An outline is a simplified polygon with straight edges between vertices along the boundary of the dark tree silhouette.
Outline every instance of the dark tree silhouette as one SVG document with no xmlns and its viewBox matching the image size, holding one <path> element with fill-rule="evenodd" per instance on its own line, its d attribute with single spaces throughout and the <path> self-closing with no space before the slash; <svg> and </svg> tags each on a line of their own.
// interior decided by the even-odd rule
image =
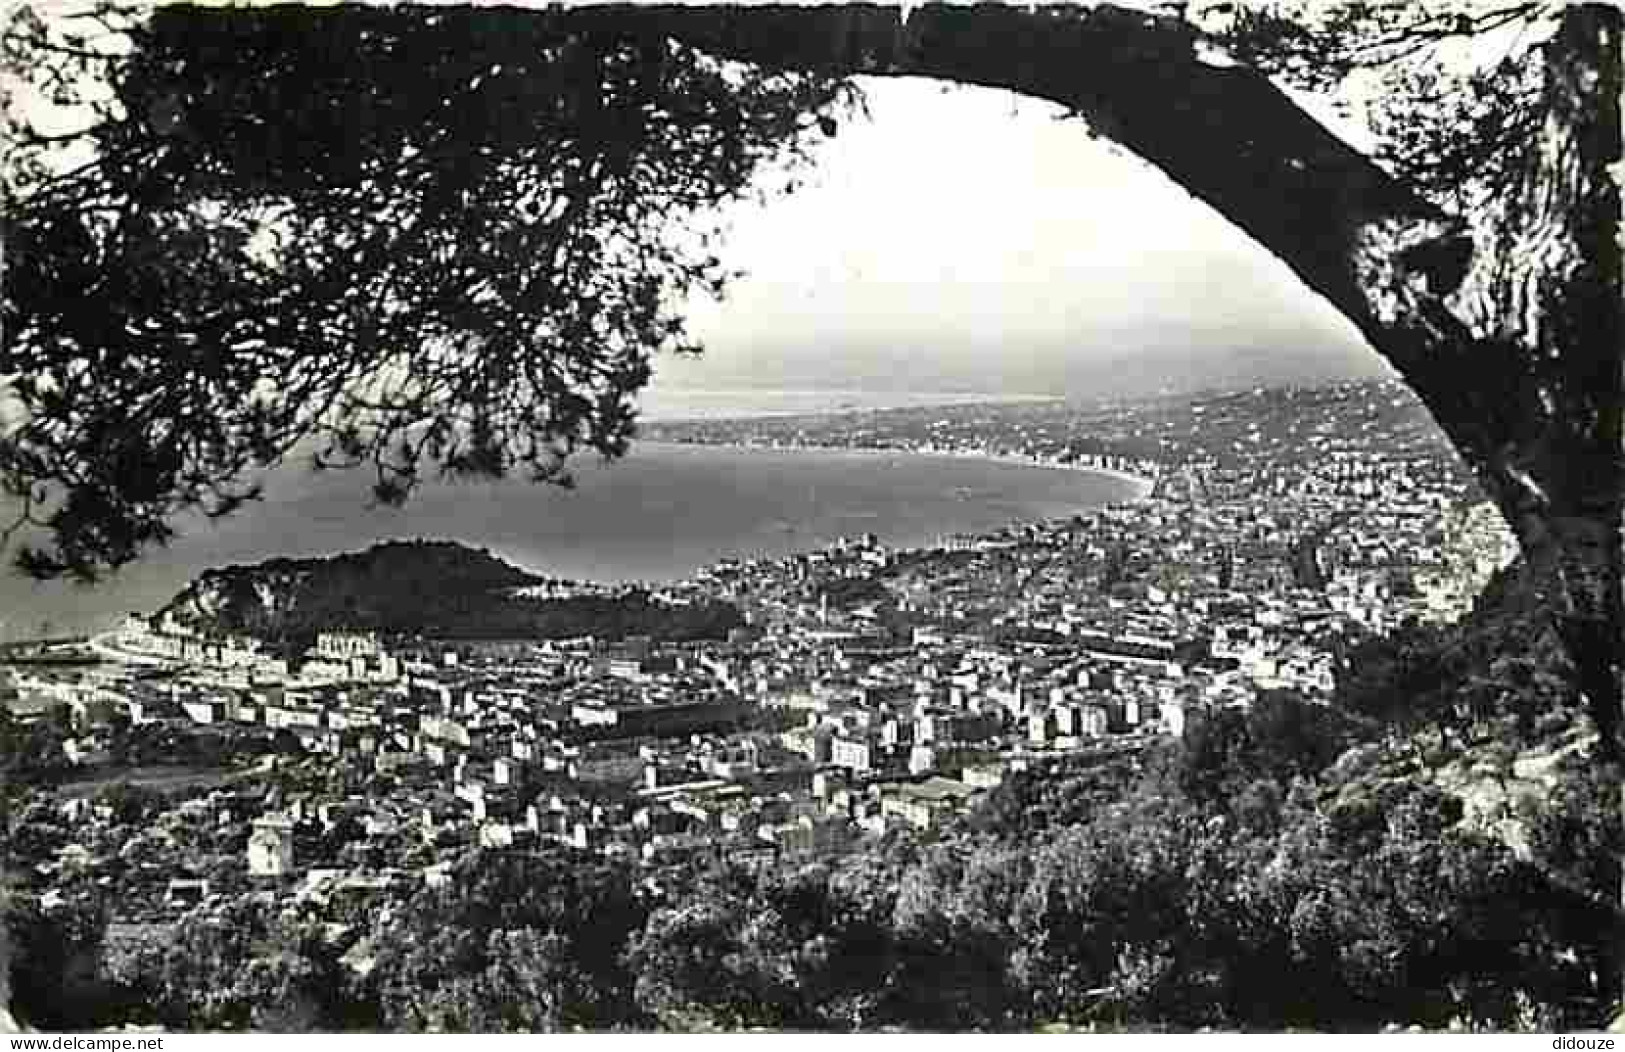
<svg viewBox="0 0 1625 1052">
<path fill-rule="evenodd" d="M 1613 758 L 1618 756 L 1625 621 L 1621 588 L 1621 272 L 1618 246 L 1622 13 L 1613 6 L 1551 3 L 1388 5 L 1332 0 L 1304 19 L 1177 3 L 1161 16 L 1114 8 L 885 7 L 590 7 L 532 12 L 162 9 L 148 16 L 98 8 L 47 24 L 24 12 L 5 29 L 9 64 L 40 91 L 87 104 L 84 131 L 36 127 L 12 104 L 3 203 L 8 248 L 0 373 L 11 386 L 0 438 L 0 477 L 39 533 L 18 555 L 32 574 L 91 576 L 166 538 L 184 508 L 223 514 L 254 495 L 251 472 L 294 453 L 375 466 L 379 499 L 398 500 L 425 468 L 563 478 L 563 458 L 580 447 L 618 454 L 632 430 L 629 398 L 647 379 L 650 352 L 685 346 L 675 295 L 726 275 L 705 241 L 704 208 L 743 190 L 761 163 L 829 126 L 843 77 L 912 74 L 1012 90 L 1063 104 L 1227 217 L 1345 315 L 1414 387 L 1517 533 Z M 1328 133 L 1264 75 L 1334 81 L 1356 67 L 1384 70 L 1375 161 Z M 1430 59 L 1432 48 L 1508 26 L 1537 41 L 1494 67 L 1457 77 Z"/>
<path fill-rule="evenodd" d="M 928 6 L 906 17 L 892 8 L 584 9 L 583 24 L 653 27 L 709 51 L 780 68 L 877 75 L 918 75 L 1008 89 L 1063 104 L 1226 216 L 1349 318 L 1416 391 L 1514 528 L 1529 560 L 1546 575 L 1548 601 L 1611 749 L 1617 748 L 1625 626 L 1621 605 L 1621 429 L 1619 189 L 1609 170 L 1620 158 L 1620 11 L 1603 5 L 1380 5 L 1333 1 L 1315 24 L 1238 12 L 1210 35 L 1184 20 L 1101 5 L 1085 9 Z M 1213 44 L 1228 44 L 1264 68 L 1310 80 L 1335 79 L 1356 66 L 1380 66 L 1390 98 L 1375 107 L 1385 168 L 1329 133 L 1259 71 L 1213 52 Z M 1430 45 L 1516 25 L 1541 43 L 1487 71 L 1450 75 L 1431 57 Z"/>
<path fill-rule="evenodd" d="M 6 30 L 10 60 L 40 91 L 88 102 L 85 130 L 45 135 L 13 105 L 4 202 L 8 237 L 4 360 L 19 418 L 0 443 L 0 474 L 49 542 L 19 551 L 31 573 L 92 575 L 167 537 L 179 509 L 225 513 L 254 494 L 250 473 L 310 441 L 318 462 L 371 462 L 381 500 L 400 500 L 426 466 L 486 474 L 517 468 L 557 481 L 573 449 L 624 450 L 651 351 L 685 346 L 674 294 L 725 277 L 701 230 L 704 207 L 743 190 L 761 160 L 796 148 L 855 74 L 919 75 L 1013 90 L 1062 103 L 1224 214 L 1342 311 L 1416 388 L 1551 580 L 1551 602 L 1610 742 L 1619 723 L 1620 511 L 1618 188 L 1606 171 L 1619 158 L 1619 11 L 1598 5 L 1376 5 L 1338 0 L 1309 20 L 1234 11 L 1214 26 L 1113 8 L 831 8 L 594 7 L 536 12 L 161 9 L 149 17 L 101 8 L 48 24 L 23 12 Z M 1358 66 L 1387 68 L 1392 101 L 1376 106 L 1385 169 L 1323 129 L 1256 69 L 1214 54 L 1215 42 L 1262 69 L 1308 81 L 1334 80 Z M 1510 25 L 1546 41 L 1490 70 L 1452 77 L 1426 58 L 1432 45 Z"/>
<path fill-rule="evenodd" d="M 580 447 L 618 456 L 633 432 L 631 398 L 647 381 L 652 352 L 691 349 L 676 307 L 691 288 L 720 290 L 727 273 L 712 249 L 715 204 L 744 192 L 764 161 L 795 154 L 845 96 L 834 78 L 729 65 L 656 35 L 577 27 L 557 12 L 494 18 L 487 12 L 279 8 L 229 13 L 177 6 L 144 14 L 103 7 L 49 23 L 23 10 L 5 30 L 9 65 L 26 82 L 71 104 L 82 128 L 46 135 L 25 88 L 13 92 L 3 202 L 8 250 L 0 375 L 9 379 L 17 417 L 0 440 L 0 477 L 35 531 L 17 558 L 32 575 L 90 577 L 169 537 L 178 511 L 226 514 L 257 494 L 251 475 L 299 450 L 319 465 L 372 464 L 379 501 L 400 502 L 427 467 L 482 477 L 517 472 L 566 483 L 565 458 Z"/>
</svg>

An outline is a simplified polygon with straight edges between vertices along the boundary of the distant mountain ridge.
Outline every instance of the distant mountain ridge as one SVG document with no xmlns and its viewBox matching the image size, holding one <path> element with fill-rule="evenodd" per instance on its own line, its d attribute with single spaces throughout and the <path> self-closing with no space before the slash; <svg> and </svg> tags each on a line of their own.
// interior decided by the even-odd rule
<svg viewBox="0 0 1625 1052">
<path fill-rule="evenodd" d="M 309 645 L 320 632 L 338 630 L 376 631 L 388 635 L 468 639 L 592 635 L 616 639 L 632 633 L 679 640 L 720 636 L 743 622 L 736 608 L 721 603 L 676 607 L 656 603 L 644 591 L 632 590 L 616 596 L 591 595 L 559 599 L 532 599 L 513 594 L 518 589 L 547 579 L 515 567 L 489 552 L 450 541 L 387 541 L 362 551 L 321 558 L 276 558 L 252 565 L 212 569 L 202 573 L 158 612 L 207 634 L 245 634 L 298 651 Z"/>
</svg>

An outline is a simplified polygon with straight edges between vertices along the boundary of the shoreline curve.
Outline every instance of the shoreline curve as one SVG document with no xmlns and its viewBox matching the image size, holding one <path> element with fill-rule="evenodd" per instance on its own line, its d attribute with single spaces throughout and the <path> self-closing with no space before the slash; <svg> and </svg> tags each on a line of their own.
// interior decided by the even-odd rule
<svg viewBox="0 0 1625 1052">
<path fill-rule="evenodd" d="M 1136 492 L 1128 498 L 1108 502 L 1112 504 L 1136 504 L 1149 499 L 1157 486 L 1156 478 L 1118 469 L 1066 462 L 1060 462 L 1010 453 L 993 453 L 982 451 L 922 450 L 893 447 L 882 447 L 806 444 L 775 444 L 744 442 L 710 442 L 659 440 L 648 440 L 642 444 L 653 446 L 723 449 L 758 452 L 813 453 L 833 454 L 848 453 L 870 456 L 885 455 L 928 456 L 1088 474 L 1102 476 L 1135 486 Z"/>
</svg>

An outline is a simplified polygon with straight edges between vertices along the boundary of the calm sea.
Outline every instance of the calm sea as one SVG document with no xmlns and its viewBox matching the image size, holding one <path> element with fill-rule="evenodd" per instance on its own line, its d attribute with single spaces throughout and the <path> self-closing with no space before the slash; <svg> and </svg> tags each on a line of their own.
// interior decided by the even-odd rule
<svg viewBox="0 0 1625 1052">
<path fill-rule="evenodd" d="M 992 529 L 1012 521 L 1059 517 L 1133 496 L 1133 484 L 1089 473 L 930 455 L 755 450 L 639 443 L 628 457 L 609 466 L 590 458 L 579 461 L 574 491 L 521 483 L 429 484 L 402 510 L 370 507 L 365 474 L 284 468 L 269 478 L 265 500 L 221 522 L 185 521 L 180 539 L 93 588 L 30 582 L 0 570 L 0 639 L 99 630 L 128 612 L 155 610 L 204 569 L 285 555 L 312 556 L 354 550 L 391 538 L 449 539 L 489 549 L 517 565 L 548 576 L 609 581 L 673 581 L 729 555 L 786 554 L 869 532 L 896 546 L 929 543 L 944 534 Z M 900 404 L 895 394 L 873 404 Z"/>
</svg>

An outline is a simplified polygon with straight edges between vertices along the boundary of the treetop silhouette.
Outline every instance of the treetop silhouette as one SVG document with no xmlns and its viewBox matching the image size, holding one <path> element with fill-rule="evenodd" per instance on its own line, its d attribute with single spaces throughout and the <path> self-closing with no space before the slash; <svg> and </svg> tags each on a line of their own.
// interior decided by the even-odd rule
<svg viewBox="0 0 1625 1052">
<path fill-rule="evenodd" d="M 0 475 L 46 543 L 20 546 L 17 560 L 31 575 L 91 577 L 170 537 L 174 515 L 190 507 L 222 516 L 256 495 L 252 472 L 299 452 L 319 466 L 371 465 L 378 500 L 397 504 L 431 465 L 454 475 L 498 476 L 519 470 L 541 481 L 568 482 L 565 459 L 579 448 L 620 455 L 633 431 L 632 396 L 647 382 L 652 353 L 693 350 L 678 309 L 690 289 L 721 290 L 728 273 L 715 251 L 715 204 L 746 192 L 763 163 L 795 156 L 851 97 L 833 77 L 770 72 L 720 61 L 656 35 L 576 30 L 558 13 L 271 8 L 228 12 L 172 6 L 143 17 L 97 9 L 85 17 L 128 41 L 120 52 L 96 59 L 72 20 L 50 24 L 23 12 L 6 31 L 12 61 L 68 102 L 85 98 L 84 77 L 110 85 L 82 133 L 45 136 L 13 107 L 4 201 L 8 255 L 3 363 L 23 420 L 0 441 Z M 62 152 L 88 146 L 92 159 L 64 169 Z"/>
</svg>

